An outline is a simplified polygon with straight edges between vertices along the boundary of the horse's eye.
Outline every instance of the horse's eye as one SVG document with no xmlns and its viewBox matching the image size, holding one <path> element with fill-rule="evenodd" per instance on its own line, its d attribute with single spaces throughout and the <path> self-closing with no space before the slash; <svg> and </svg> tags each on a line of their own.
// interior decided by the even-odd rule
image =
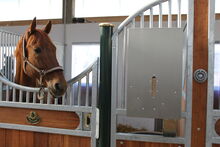
<svg viewBox="0 0 220 147">
<path fill-rule="evenodd" d="M 39 54 L 40 52 L 41 54 L 41 48 L 37 47 L 39 48 L 36 48 L 34 49 L 35 53 Z"/>
</svg>

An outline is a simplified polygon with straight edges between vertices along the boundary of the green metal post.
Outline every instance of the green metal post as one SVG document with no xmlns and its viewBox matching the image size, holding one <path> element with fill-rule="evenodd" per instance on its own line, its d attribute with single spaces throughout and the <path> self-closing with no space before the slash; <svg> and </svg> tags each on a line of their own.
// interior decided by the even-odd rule
<svg viewBox="0 0 220 147">
<path fill-rule="evenodd" d="M 112 43 L 113 25 L 108 23 L 102 23 L 98 26 L 100 26 L 100 79 L 99 92 L 98 107 L 100 111 L 100 115 L 99 138 L 97 143 L 97 147 L 110 147 L 111 133 L 111 82 L 112 62 Z"/>
</svg>

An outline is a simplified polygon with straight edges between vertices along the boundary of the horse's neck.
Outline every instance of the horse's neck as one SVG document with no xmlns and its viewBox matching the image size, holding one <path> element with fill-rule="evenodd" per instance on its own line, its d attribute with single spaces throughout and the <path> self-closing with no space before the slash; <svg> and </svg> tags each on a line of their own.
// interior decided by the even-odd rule
<svg viewBox="0 0 220 147">
<path fill-rule="evenodd" d="M 21 59 L 22 58 L 17 57 L 16 60 L 16 72 L 15 79 L 15 83 L 26 86 L 35 87 L 36 87 L 36 82 L 31 78 L 24 73 L 23 67 L 23 63 Z"/>
</svg>

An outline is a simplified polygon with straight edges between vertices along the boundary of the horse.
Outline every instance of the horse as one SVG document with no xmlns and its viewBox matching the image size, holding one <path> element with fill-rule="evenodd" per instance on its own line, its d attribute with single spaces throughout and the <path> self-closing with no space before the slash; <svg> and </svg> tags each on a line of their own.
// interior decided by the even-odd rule
<svg viewBox="0 0 220 147">
<path fill-rule="evenodd" d="M 50 94 L 54 97 L 61 97 L 65 92 L 67 88 L 67 83 L 64 77 L 63 68 L 59 64 L 56 57 L 56 48 L 48 35 L 51 32 L 52 24 L 50 20 L 43 29 L 36 29 L 36 16 L 32 21 L 30 25 L 21 38 L 18 42 L 14 53 L 16 60 L 16 66 L 15 83 L 26 86 L 33 87 L 48 88 Z"/>
</svg>

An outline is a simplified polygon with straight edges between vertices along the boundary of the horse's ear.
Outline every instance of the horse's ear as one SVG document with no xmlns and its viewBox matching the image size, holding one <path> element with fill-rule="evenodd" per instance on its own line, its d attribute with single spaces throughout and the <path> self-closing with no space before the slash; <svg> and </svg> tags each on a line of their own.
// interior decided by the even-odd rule
<svg viewBox="0 0 220 147">
<path fill-rule="evenodd" d="M 29 31 L 29 34 L 31 34 L 35 31 L 36 27 L 36 18 L 35 16 L 31 23 L 29 29 L 28 33 Z"/>
<path fill-rule="evenodd" d="M 43 29 L 44 32 L 48 34 L 50 33 L 52 25 L 51 21 L 48 21 L 48 23 L 46 25 Z"/>
</svg>

